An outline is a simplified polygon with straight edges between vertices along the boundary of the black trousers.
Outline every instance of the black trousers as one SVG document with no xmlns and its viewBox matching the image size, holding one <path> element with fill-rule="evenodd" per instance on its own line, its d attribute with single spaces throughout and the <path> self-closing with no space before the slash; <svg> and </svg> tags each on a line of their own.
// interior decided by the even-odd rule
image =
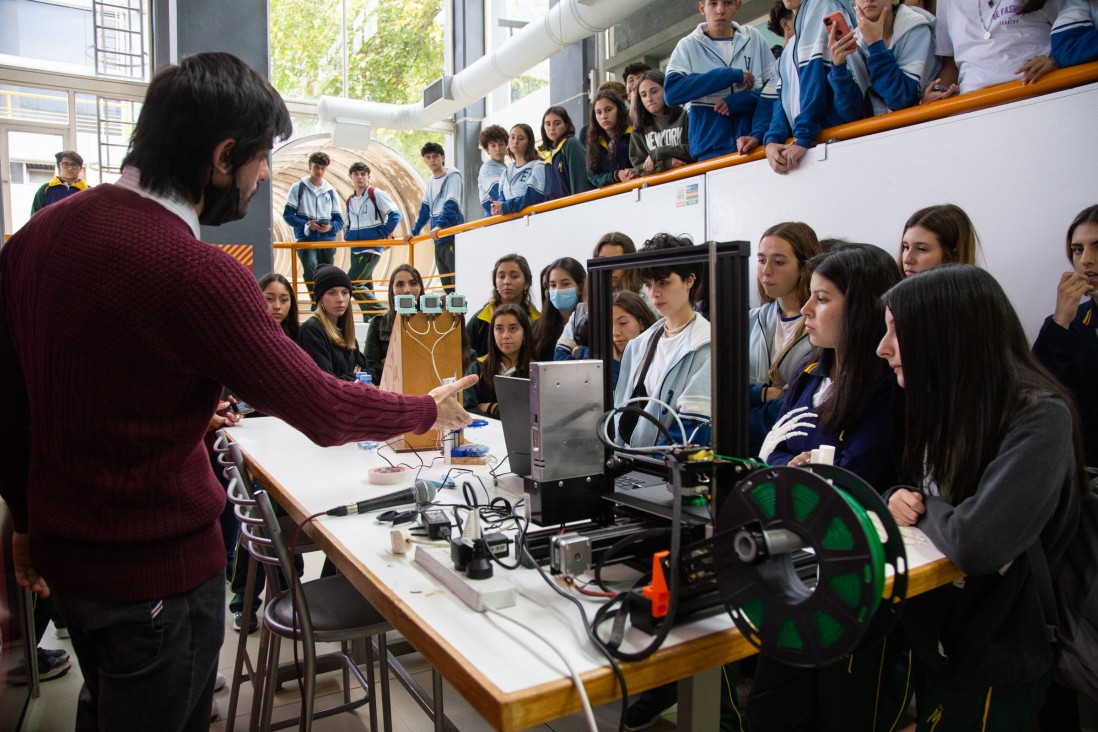
<svg viewBox="0 0 1098 732">
<path fill-rule="evenodd" d="M 88 600 L 67 595 L 57 597 L 68 624 L 72 643 L 85 681 L 79 696 L 76 732 L 134 732 L 152 730 L 159 732 L 203 732 L 209 729 L 214 682 L 224 633 L 224 575 L 221 571 L 191 591 L 159 599 L 127 603 L 111 603 Z"/>
</svg>

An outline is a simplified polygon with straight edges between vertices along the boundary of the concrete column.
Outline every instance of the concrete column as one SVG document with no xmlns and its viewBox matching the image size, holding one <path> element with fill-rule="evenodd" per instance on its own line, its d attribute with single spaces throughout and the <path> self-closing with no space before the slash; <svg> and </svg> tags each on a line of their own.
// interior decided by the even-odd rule
<svg viewBox="0 0 1098 732">
<path fill-rule="evenodd" d="M 223 51 L 233 53 L 265 77 L 269 76 L 268 0 L 235 0 L 229 4 L 221 0 L 152 0 L 153 24 L 153 55 L 156 66 L 174 62 L 184 55 L 207 51 Z M 258 276 L 273 270 L 272 205 L 271 187 L 269 183 L 260 186 L 250 203 L 247 215 L 239 221 L 216 227 L 202 227 L 202 239 L 211 243 L 252 244 L 254 256 L 253 270 Z"/>
<path fill-rule="evenodd" d="M 571 117 L 578 134 L 587 122 L 590 108 L 589 95 L 591 91 L 589 82 L 591 70 L 597 68 L 597 45 L 594 36 L 580 42 L 570 45 L 550 58 L 550 97 L 553 104 L 563 106 Z M 559 0 L 551 0 L 550 6 L 558 4 Z M 540 135 L 540 129 L 535 128 L 535 132 Z"/>
<path fill-rule="evenodd" d="M 467 221 L 483 217 L 480 206 L 476 180 L 482 160 L 478 143 L 483 119 L 486 113 L 485 100 L 481 99 L 460 111 L 455 117 L 454 154 L 453 166 L 462 172 L 465 181 L 463 207 Z M 451 4 L 453 25 L 452 30 L 453 45 L 452 68 L 455 75 L 483 56 L 486 51 L 484 22 L 485 14 L 484 0 L 453 0 Z"/>
</svg>

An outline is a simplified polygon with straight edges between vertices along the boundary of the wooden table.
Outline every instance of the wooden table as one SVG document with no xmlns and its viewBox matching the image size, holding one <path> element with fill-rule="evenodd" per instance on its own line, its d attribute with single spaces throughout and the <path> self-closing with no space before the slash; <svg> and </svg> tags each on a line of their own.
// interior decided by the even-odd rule
<svg viewBox="0 0 1098 732">
<path fill-rule="evenodd" d="M 493 616 L 475 612 L 414 564 L 412 553 L 397 556 L 389 551 L 389 529 L 371 515 L 317 518 L 309 532 L 352 583 L 494 728 L 503 731 L 526 729 L 579 711 L 582 704 L 568 673 L 555 653 L 533 636 Z M 296 521 L 331 508 L 388 493 L 402 486 L 376 486 L 366 482 L 367 469 L 385 464 L 376 452 L 361 451 L 354 444 L 322 449 L 280 420 L 271 417 L 245 420 L 229 432 L 241 446 L 253 475 Z M 609 665 L 586 636 L 575 607 L 556 594 L 535 570 L 521 569 L 508 572 L 496 567 L 496 576 L 508 579 L 519 591 L 517 606 L 501 611 L 535 628 L 578 669 L 593 707 L 620 698 L 620 690 Z M 659 650 L 643 663 L 621 663 L 630 694 L 693 676 L 755 653 L 755 649 L 739 634 L 726 612 L 676 627 Z M 909 595 L 918 594 L 961 577 L 925 538 L 908 545 Z M 493 455 L 505 455 L 500 424 L 491 419 L 489 427 L 467 432 L 470 440 L 490 445 Z M 474 468 L 491 490 L 514 501 L 520 498 L 520 482 L 512 476 L 494 487 L 486 467 Z M 632 628 L 627 633 L 624 649 L 645 647 L 649 637 Z M 439 480 L 448 468 L 439 459 L 422 471 L 423 477 Z M 386 448 L 383 453 L 395 463 L 421 464 L 415 454 L 396 455 Z M 459 491 L 443 490 L 435 499 L 445 503 L 464 503 Z M 720 675 L 710 672 L 708 701 Z M 588 618 L 598 609 L 595 601 L 586 600 Z M 429 464 L 439 453 L 423 454 Z M 680 720 L 691 712 L 680 707 Z"/>
</svg>

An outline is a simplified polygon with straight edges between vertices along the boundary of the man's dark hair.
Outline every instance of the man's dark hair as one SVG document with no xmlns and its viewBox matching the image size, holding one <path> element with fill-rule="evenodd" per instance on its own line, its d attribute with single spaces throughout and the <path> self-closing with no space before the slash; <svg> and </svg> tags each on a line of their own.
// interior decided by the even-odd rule
<svg viewBox="0 0 1098 732">
<path fill-rule="evenodd" d="M 68 158 L 75 162 L 82 167 L 84 163 L 83 158 L 76 152 L 72 150 L 64 150 L 55 154 L 55 158 L 57 164 L 59 167 L 64 158 Z"/>
<path fill-rule="evenodd" d="M 271 149 L 276 139 L 286 139 L 293 133 L 290 115 L 281 97 L 265 78 L 230 53 L 211 52 L 186 56 L 179 64 L 162 68 L 150 83 L 123 167 L 134 166 L 140 170 L 140 186 L 154 193 L 166 194 L 174 190 L 194 201 L 200 200 L 211 171 L 211 155 L 220 142 L 231 138 L 236 142 L 228 151 L 228 162 L 235 170 Z"/>
<path fill-rule="evenodd" d="M 310 165 L 315 164 L 327 167 L 330 165 L 330 157 L 325 153 L 317 151 L 309 155 L 308 162 Z"/>
<path fill-rule="evenodd" d="M 702 263 L 680 263 L 669 265 L 648 265 L 638 268 L 637 272 L 640 279 L 645 282 L 663 280 L 673 273 L 684 280 L 692 275 L 696 278 L 689 292 L 691 300 L 696 302 L 698 292 L 707 270 L 706 265 Z M 677 237 L 666 233 L 659 233 L 646 241 L 640 251 L 649 252 L 696 246 L 688 236 Z"/>
<path fill-rule="evenodd" d="M 427 142 L 421 149 L 421 157 L 425 156 L 432 153 L 440 155 L 445 159 L 445 152 L 443 148 L 439 143 L 433 142 Z"/>
<path fill-rule="evenodd" d="M 509 140 L 508 131 L 499 125 L 490 125 L 482 130 L 479 137 L 479 146 L 486 151 L 488 146 L 491 142 L 501 142 L 506 146 Z"/>
<path fill-rule="evenodd" d="M 357 172 L 366 172 L 368 175 L 372 172 L 369 166 L 365 162 L 361 161 L 357 161 L 349 167 L 348 176 Z"/>
<path fill-rule="evenodd" d="M 652 67 L 643 61 L 639 61 L 628 64 L 623 70 L 621 76 L 622 83 L 626 83 L 629 77 L 635 74 L 641 74 L 652 69 Z"/>
</svg>

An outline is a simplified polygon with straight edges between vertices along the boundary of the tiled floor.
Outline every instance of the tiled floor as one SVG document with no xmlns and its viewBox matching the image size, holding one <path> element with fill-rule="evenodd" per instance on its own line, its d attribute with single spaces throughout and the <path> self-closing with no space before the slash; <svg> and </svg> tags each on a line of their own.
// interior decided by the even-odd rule
<svg viewBox="0 0 1098 732">
<path fill-rule="evenodd" d="M 76 702 L 82 680 L 73 653 L 73 668 L 65 676 L 42 684 L 40 697 L 33 701 L 26 730 L 30 732 L 68 732 L 74 729 Z M 401 685 L 394 679 L 391 686 L 393 729 L 397 732 L 423 732 L 433 729 L 432 723 Z M 491 729 L 487 722 L 455 691 L 446 683 L 444 697 L 445 713 L 459 730 L 477 732 Z M 370 729 L 368 706 L 354 711 L 315 721 L 313 729 L 319 732 L 361 732 Z M 297 685 L 290 683 L 275 695 L 274 721 L 296 717 L 300 710 Z M 341 700 L 340 673 L 331 673 L 319 677 L 317 708 L 323 708 Z M 225 642 L 221 652 L 220 670 L 231 681 L 238 636 L 232 629 L 227 618 Z M 424 689 L 431 690 L 431 668 L 417 655 L 401 657 L 402 662 Z M 616 730 L 620 712 L 618 703 L 594 709 L 599 730 Z M 578 732 L 587 729 L 583 715 L 574 715 L 534 729 Z M 246 731 L 251 701 L 251 684 L 244 683 L 241 688 L 236 729 Z M 72 649 L 69 641 L 56 639 L 52 625 L 43 639 L 42 647 Z M 673 710 L 652 729 L 657 732 L 676 729 Z M 229 687 L 215 694 L 215 700 L 223 715 L 228 711 Z M 253 657 L 258 649 L 259 632 L 249 635 L 248 648 Z M 283 660 L 293 660 L 291 645 L 284 642 L 281 655 Z M 225 729 L 224 720 L 212 722 L 210 730 L 220 732 Z M 317 559 L 317 566 L 306 570 L 318 574 L 320 564 Z"/>
</svg>

